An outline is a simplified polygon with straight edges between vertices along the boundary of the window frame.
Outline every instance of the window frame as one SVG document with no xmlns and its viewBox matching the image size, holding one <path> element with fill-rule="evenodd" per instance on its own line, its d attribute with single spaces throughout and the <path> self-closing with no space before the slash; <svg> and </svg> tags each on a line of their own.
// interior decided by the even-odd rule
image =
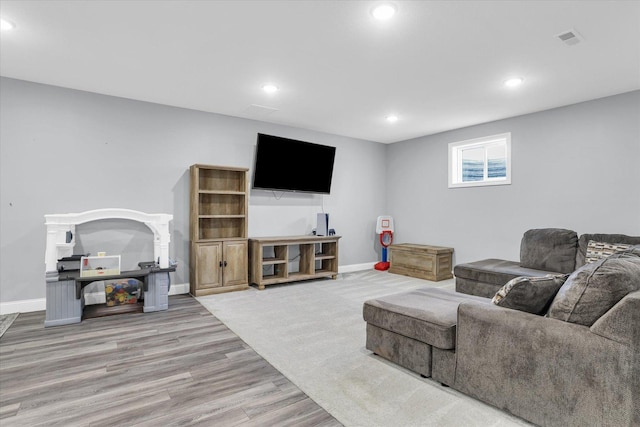
<svg viewBox="0 0 640 427">
<path fill-rule="evenodd" d="M 511 132 L 449 143 L 448 146 L 448 188 L 454 188 L 505 185 L 511 185 Z M 484 148 L 485 152 L 484 161 L 484 176 L 482 181 L 462 181 L 462 150 L 472 148 Z M 503 178 L 491 178 L 487 177 L 488 165 L 486 154 L 487 148 L 497 143 L 501 143 L 505 142 L 506 154 L 506 176 Z"/>
</svg>

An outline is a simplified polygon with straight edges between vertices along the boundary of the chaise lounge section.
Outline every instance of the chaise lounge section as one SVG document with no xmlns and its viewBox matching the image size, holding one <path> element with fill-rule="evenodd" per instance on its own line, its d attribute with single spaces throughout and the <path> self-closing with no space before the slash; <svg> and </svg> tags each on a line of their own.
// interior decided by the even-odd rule
<svg viewBox="0 0 640 427">
<path fill-rule="evenodd" d="M 457 292 L 492 298 L 499 289 L 509 281 L 519 276 L 532 277 L 541 277 L 551 274 L 567 274 L 584 265 L 589 242 L 605 242 L 619 244 L 640 245 L 640 237 L 630 236 L 622 234 L 584 234 L 579 237 L 575 231 L 566 229 L 554 228 L 543 229 L 532 229 L 525 232 L 521 240 L 520 251 L 520 261 L 513 261 L 491 258 L 463 264 L 459 264 L 454 267 L 455 287 Z"/>
<path fill-rule="evenodd" d="M 363 306 L 363 317 L 367 324 L 366 348 L 379 356 L 538 425 L 545 426 L 640 426 L 640 248 L 621 244 L 619 253 L 602 253 L 600 258 L 589 260 L 587 246 L 594 237 L 605 243 L 609 239 L 640 243 L 640 237 L 593 234 L 575 240 L 574 263 L 579 262 L 581 266 L 570 274 L 554 271 L 555 267 L 527 277 L 517 276 L 503 284 L 492 300 L 476 295 L 428 287 L 366 301 Z M 557 233 L 563 235 L 559 241 L 565 242 L 572 237 L 565 229 L 532 230 L 536 237 Z M 582 241 L 585 251 L 577 255 Z M 533 241 L 525 232 L 524 242 Z M 547 250 L 537 252 L 546 255 Z"/>
<path fill-rule="evenodd" d="M 440 372 L 432 373 L 432 352 L 434 347 L 443 350 L 454 350 L 456 342 L 457 306 L 464 301 L 473 301 L 479 304 L 488 304 L 492 301 L 485 298 L 460 294 L 437 288 L 422 288 L 415 290 L 366 301 L 363 310 L 364 319 L 367 323 L 366 348 L 380 356 L 426 377 L 439 376 Z"/>
</svg>

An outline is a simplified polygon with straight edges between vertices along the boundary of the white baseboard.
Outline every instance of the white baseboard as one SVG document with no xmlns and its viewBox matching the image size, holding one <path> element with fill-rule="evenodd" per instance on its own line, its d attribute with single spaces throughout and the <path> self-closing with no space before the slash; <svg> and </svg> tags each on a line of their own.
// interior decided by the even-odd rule
<svg viewBox="0 0 640 427">
<path fill-rule="evenodd" d="M 348 273 L 358 271 L 373 269 L 376 262 L 373 262 L 369 263 L 358 264 L 343 266 L 339 266 L 338 271 L 340 273 Z"/>
<path fill-rule="evenodd" d="M 183 283 L 179 284 L 172 284 L 169 291 L 169 295 L 188 294 L 190 291 L 190 284 L 188 283 Z"/>
<path fill-rule="evenodd" d="M 14 313 L 22 313 L 45 310 L 46 308 L 46 298 L 39 298 L 37 299 L 23 300 L 0 303 L 0 315 Z"/>
<path fill-rule="evenodd" d="M 39 298 L 37 299 L 23 300 L 7 302 L 0 302 L 0 314 L 18 313 L 22 313 L 46 310 L 46 298 Z M 338 273 L 347 273 L 365 270 L 374 268 L 375 262 L 370 263 L 356 264 L 344 266 L 339 266 Z M 92 292 L 90 293 L 85 293 L 85 304 L 89 305 L 94 304 L 100 304 L 105 303 L 105 297 L 104 292 Z M 188 294 L 190 290 L 189 282 L 179 284 L 171 284 L 169 295 Z"/>
</svg>

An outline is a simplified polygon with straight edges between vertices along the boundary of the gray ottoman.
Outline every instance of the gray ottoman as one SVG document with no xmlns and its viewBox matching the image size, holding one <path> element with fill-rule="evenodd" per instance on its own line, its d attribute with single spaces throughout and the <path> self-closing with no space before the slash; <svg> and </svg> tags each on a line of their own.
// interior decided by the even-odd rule
<svg viewBox="0 0 640 427">
<path fill-rule="evenodd" d="M 489 304 L 489 299 L 437 288 L 426 287 L 410 291 L 368 300 L 363 304 L 363 318 L 367 322 L 366 335 L 366 348 L 376 354 L 396 364 L 427 377 L 431 377 L 446 384 L 450 383 L 449 377 L 453 375 L 455 360 L 454 353 L 456 338 L 457 308 L 460 303 L 466 301 L 478 301 Z"/>
</svg>

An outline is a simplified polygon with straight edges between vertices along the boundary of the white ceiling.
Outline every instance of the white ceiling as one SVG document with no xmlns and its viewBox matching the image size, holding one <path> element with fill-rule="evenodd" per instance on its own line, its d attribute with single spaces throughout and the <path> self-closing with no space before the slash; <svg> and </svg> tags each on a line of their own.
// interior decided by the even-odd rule
<svg viewBox="0 0 640 427">
<path fill-rule="evenodd" d="M 393 1 L 399 12 L 387 22 L 374 21 L 369 11 L 376 1 L 91 1 L 22 1 L 0 0 L 0 15 L 16 24 L 16 30 L 2 33 L 0 43 L 0 72 L 2 76 L 151 102 L 265 121 L 387 143 L 640 89 L 640 1 Z M 571 47 L 561 42 L 556 36 L 574 28 L 585 40 Z M 511 76 L 523 76 L 526 82 L 515 90 L 502 85 Z M 274 82 L 282 90 L 269 96 L 260 89 L 265 82 Z M 400 118 L 392 125 L 383 119 L 392 112 Z M 278 111 L 255 108 L 252 104 L 269 107 Z"/>
</svg>

